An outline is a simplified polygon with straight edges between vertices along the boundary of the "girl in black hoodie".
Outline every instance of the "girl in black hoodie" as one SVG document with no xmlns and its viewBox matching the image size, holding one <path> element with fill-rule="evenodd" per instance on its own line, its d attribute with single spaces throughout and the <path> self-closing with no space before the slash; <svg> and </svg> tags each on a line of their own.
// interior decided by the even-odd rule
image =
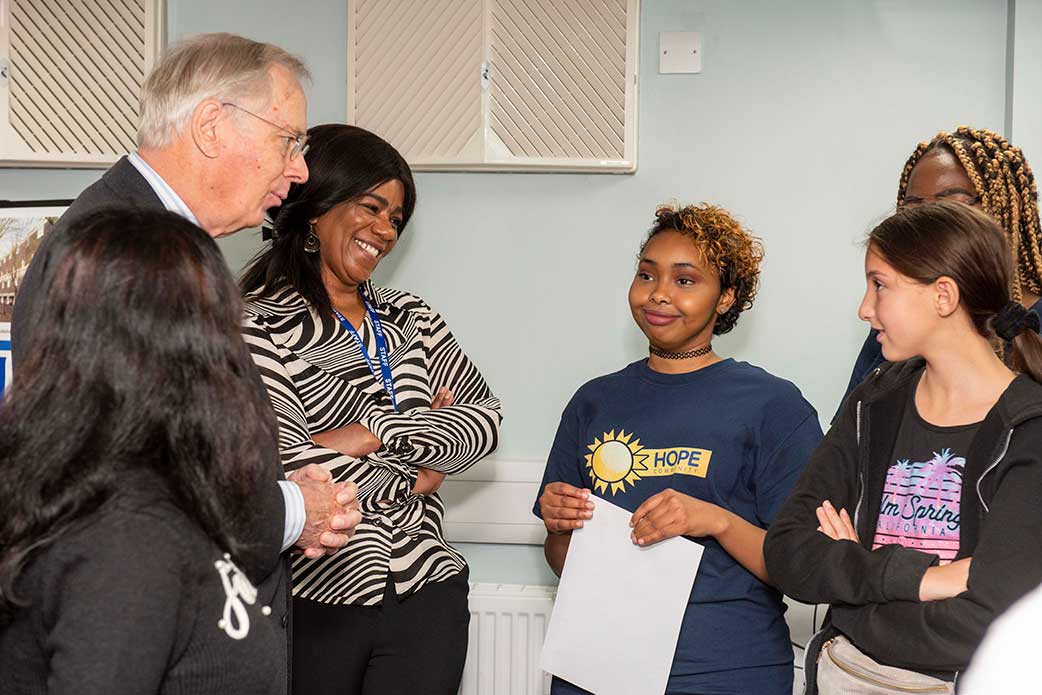
<svg viewBox="0 0 1042 695">
<path fill-rule="evenodd" d="M 808 692 L 836 693 L 835 679 L 845 680 L 846 692 L 901 692 L 893 684 L 925 689 L 917 692 L 950 692 L 994 617 L 1042 581 L 1042 339 L 1037 333 L 1039 317 L 1010 298 L 1010 251 L 1000 228 L 988 216 L 960 203 L 943 202 L 904 208 L 875 228 L 869 236 L 866 258 L 867 291 L 858 314 L 876 329 L 887 362 L 852 393 L 765 538 L 765 562 L 772 582 L 798 601 L 832 604 L 824 628 L 807 647 Z"/>
</svg>

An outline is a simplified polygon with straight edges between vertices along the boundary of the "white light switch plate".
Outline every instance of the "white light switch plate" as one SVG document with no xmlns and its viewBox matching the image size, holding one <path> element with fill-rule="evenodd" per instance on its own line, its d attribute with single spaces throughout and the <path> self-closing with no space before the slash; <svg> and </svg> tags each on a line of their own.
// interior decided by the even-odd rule
<svg viewBox="0 0 1042 695">
<path fill-rule="evenodd" d="M 660 32 L 659 37 L 659 74 L 700 73 L 702 69 L 702 45 L 701 34 L 697 32 Z"/>
</svg>

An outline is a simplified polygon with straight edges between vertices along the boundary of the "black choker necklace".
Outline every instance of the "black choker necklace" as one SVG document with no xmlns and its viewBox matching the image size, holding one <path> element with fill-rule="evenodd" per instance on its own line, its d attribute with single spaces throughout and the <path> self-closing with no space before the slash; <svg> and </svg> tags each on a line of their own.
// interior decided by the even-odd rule
<svg viewBox="0 0 1042 695">
<path fill-rule="evenodd" d="M 653 346 L 649 346 L 649 350 L 650 354 L 666 359 L 686 359 L 703 356 L 712 352 L 712 344 L 709 343 L 704 346 L 695 350 L 684 352 L 670 352 L 661 350 Z"/>
</svg>

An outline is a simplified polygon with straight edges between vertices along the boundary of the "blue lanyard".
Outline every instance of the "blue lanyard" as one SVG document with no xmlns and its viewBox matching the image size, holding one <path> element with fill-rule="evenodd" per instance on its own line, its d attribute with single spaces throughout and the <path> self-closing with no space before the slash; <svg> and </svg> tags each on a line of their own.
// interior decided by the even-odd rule
<svg viewBox="0 0 1042 695">
<path fill-rule="evenodd" d="M 398 409 L 389 358 L 389 352 L 385 335 L 380 319 L 366 297 L 360 289 L 359 293 L 372 324 L 376 343 L 383 387 L 390 397 L 397 413 Z M 344 327 L 354 338 L 374 378 L 380 380 L 380 375 L 378 375 L 362 339 L 353 325 L 338 311 L 334 309 L 334 313 Z"/>
</svg>

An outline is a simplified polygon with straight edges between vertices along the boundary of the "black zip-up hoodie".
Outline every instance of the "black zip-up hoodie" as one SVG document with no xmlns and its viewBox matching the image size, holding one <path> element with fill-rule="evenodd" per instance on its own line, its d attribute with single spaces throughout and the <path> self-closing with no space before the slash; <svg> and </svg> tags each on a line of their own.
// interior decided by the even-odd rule
<svg viewBox="0 0 1042 695">
<path fill-rule="evenodd" d="M 1042 385 L 1019 374 L 988 413 L 967 451 L 960 503 L 961 530 L 957 559 L 972 557 L 967 591 L 953 598 L 927 602 L 918 601 L 921 578 L 939 558 L 895 544 L 871 550 L 894 443 L 913 389 L 926 365 L 921 359 L 882 365 L 850 396 L 767 533 L 764 549 L 767 570 L 772 582 L 788 595 L 802 602 L 832 604 L 824 627 L 807 646 L 807 693 L 816 693 L 816 662 L 822 641 L 841 632 L 878 662 L 952 680 L 966 667 L 990 623 L 1013 602 L 1042 583 Z M 851 513 L 860 542 L 835 542 L 817 530 L 816 508 L 826 499 Z"/>
</svg>

